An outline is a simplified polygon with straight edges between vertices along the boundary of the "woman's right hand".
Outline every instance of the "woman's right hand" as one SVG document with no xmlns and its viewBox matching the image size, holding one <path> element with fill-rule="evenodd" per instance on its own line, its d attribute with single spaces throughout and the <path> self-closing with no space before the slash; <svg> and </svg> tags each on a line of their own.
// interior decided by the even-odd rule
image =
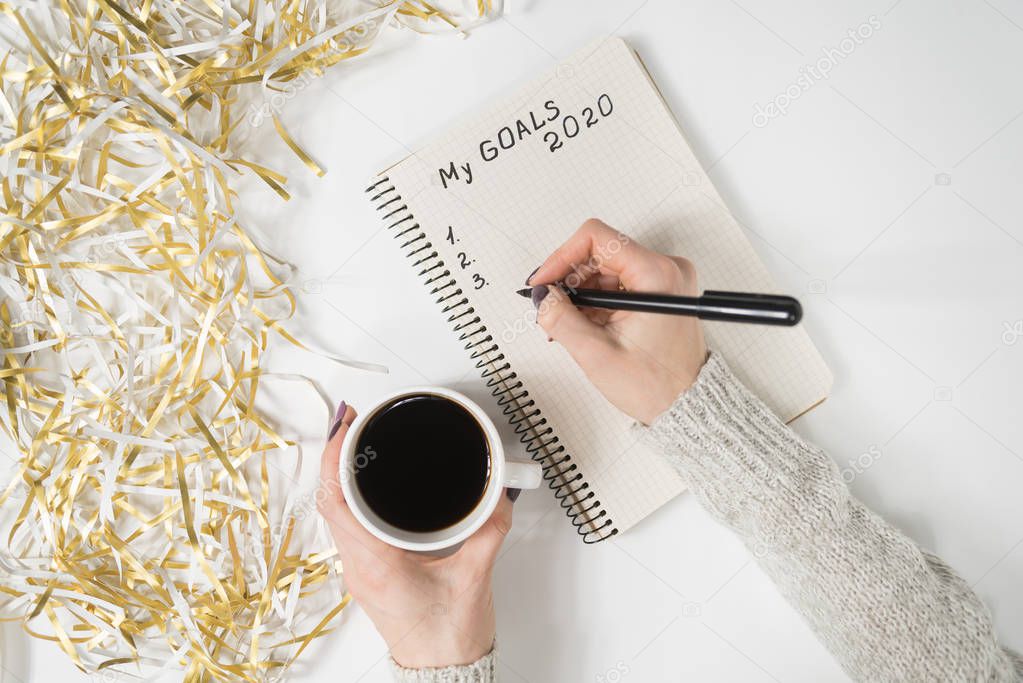
<svg viewBox="0 0 1023 683">
<path fill-rule="evenodd" d="M 669 407 L 695 380 L 707 357 L 707 350 L 699 320 L 693 317 L 576 308 L 557 287 L 549 287 L 538 305 L 538 322 L 551 338 L 564 346 L 588 377 L 610 402 L 635 419 L 648 424 Z M 597 219 L 589 219 L 530 276 L 527 285 L 538 286 L 561 282 L 570 288 L 626 289 L 639 292 L 652 292 L 691 296 L 698 296 L 695 267 L 683 257 L 666 256 L 645 248 Z"/>
</svg>

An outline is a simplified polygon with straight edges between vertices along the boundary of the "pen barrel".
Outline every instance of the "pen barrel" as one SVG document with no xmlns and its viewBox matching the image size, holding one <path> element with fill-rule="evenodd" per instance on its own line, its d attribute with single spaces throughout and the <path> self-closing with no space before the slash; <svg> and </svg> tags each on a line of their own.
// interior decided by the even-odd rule
<svg viewBox="0 0 1023 683">
<path fill-rule="evenodd" d="M 609 290 L 578 289 L 580 290 L 567 290 L 570 300 L 577 305 L 617 310 L 694 316 L 704 320 L 724 321 L 783 326 L 793 326 L 801 320 L 802 312 L 800 303 L 794 298 L 781 295 L 733 292 L 707 291 L 700 297 L 692 297 Z"/>
<path fill-rule="evenodd" d="M 695 316 L 700 315 L 700 298 L 655 294 L 626 292 L 618 290 L 569 290 L 569 298 L 575 305 L 618 310 L 657 313 L 670 313 Z"/>
</svg>

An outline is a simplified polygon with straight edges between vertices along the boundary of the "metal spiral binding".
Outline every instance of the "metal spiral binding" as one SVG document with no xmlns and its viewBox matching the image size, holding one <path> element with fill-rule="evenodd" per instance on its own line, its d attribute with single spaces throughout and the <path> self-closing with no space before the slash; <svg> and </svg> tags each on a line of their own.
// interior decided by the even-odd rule
<svg viewBox="0 0 1023 683">
<path fill-rule="evenodd" d="M 420 267 L 418 273 L 442 309 L 476 366 L 509 423 L 532 458 L 542 466 L 543 477 L 579 534 L 587 544 L 599 542 L 619 533 L 607 513 L 557 437 L 504 355 L 437 252 L 388 177 L 379 178 L 366 190 L 385 224 L 414 266 Z"/>
</svg>

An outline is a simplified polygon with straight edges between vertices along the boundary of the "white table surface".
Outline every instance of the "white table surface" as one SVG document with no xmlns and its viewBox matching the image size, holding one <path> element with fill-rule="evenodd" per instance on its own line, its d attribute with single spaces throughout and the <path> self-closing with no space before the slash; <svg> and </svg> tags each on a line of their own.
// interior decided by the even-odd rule
<svg viewBox="0 0 1023 683">
<path fill-rule="evenodd" d="M 835 373 L 834 393 L 825 404 L 796 423 L 796 429 L 825 448 L 843 468 L 861 458 L 850 486 L 868 505 L 956 568 L 991 607 L 1002 643 L 1023 650 L 1023 607 L 1018 590 L 1023 573 L 1023 336 L 1005 332 L 1023 319 L 1023 6 L 1008 0 L 869 0 L 858 2 L 664 0 L 583 2 L 517 0 L 506 18 L 476 31 L 467 41 L 392 32 L 383 49 L 303 87 L 282 111 L 292 133 L 330 172 L 316 179 L 285 150 L 269 124 L 244 132 L 270 165 L 289 173 L 294 199 L 286 204 L 256 184 L 245 183 L 242 217 L 273 248 L 298 266 L 300 317 L 291 324 L 330 349 L 389 365 L 387 376 L 351 371 L 304 354 L 275 355 L 275 369 L 317 375 L 332 397 L 357 405 L 393 387 L 424 383 L 450 384 L 486 399 L 478 377 L 364 200 L 365 180 L 462 116 L 593 39 L 617 33 L 638 49 L 717 186 L 783 289 L 803 298 L 805 324 Z M 842 680 L 845 676 L 732 535 L 707 517 L 691 496 L 682 496 L 615 541 L 588 547 L 578 541 L 547 491 L 521 496 L 514 526 L 495 569 L 502 681 Z M 295 681 L 387 681 L 386 647 L 357 605 L 345 611 L 339 630 L 312 646 L 294 671 Z M 21 638 L 8 626 L 6 648 L 10 681 L 84 680 L 55 645 Z M 873 14 L 881 27 L 790 103 L 786 114 L 755 127 L 754 106 L 771 101 Z M 325 415 L 309 395 L 292 417 L 307 437 L 306 471 L 316 470 Z"/>
</svg>

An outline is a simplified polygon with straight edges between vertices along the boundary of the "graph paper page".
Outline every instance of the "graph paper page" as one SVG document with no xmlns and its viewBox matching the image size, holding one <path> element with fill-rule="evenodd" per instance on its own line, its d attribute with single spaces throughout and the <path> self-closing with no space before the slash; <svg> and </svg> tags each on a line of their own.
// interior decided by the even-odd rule
<svg viewBox="0 0 1023 683">
<path fill-rule="evenodd" d="M 548 340 L 536 323 L 531 304 L 516 294 L 527 276 L 586 219 L 595 216 L 652 249 L 689 258 L 697 265 L 702 289 L 777 292 L 776 285 L 693 155 L 678 126 L 636 55 L 621 39 L 610 38 L 584 50 L 481 115 L 474 116 L 385 172 L 468 300 L 572 460 L 618 530 L 623 532 L 684 489 L 675 471 L 640 442 L 630 420 L 595 391 L 564 349 Z M 709 322 L 705 327 L 709 347 L 722 353 L 741 380 L 786 421 L 806 411 L 827 397 L 832 375 L 802 328 L 780 328 Z"/>
</svg>

